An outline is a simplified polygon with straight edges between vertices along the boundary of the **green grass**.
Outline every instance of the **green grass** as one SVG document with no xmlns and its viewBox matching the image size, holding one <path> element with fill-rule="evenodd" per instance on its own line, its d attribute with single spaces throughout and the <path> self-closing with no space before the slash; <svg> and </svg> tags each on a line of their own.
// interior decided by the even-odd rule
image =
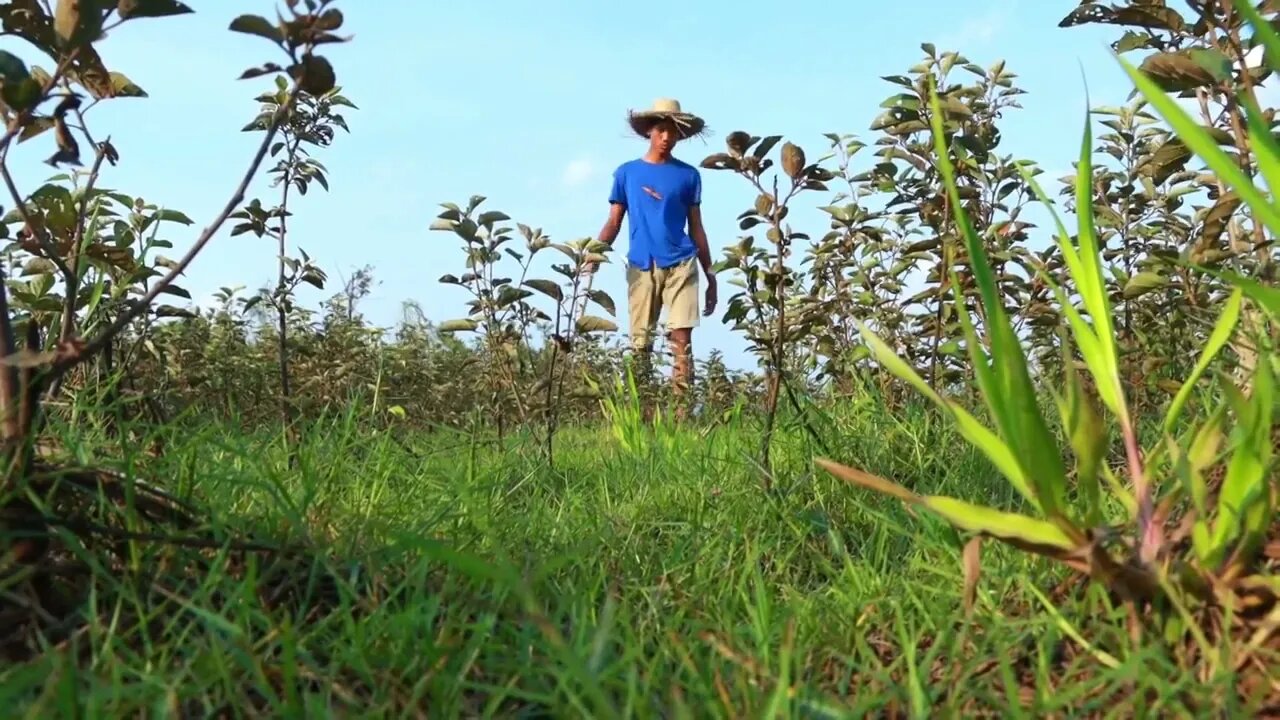
<svg viewBox="0 0 1280 720">
<path fill-rule="evenodd" d="M 1046 564 L 986 543 L 977 606 L 968 620 L 962 610 L 961 538 L 942 523 L 815 472 L 805 434 L 794 426 L 779 433 L 771 493 L 751 460 L 759 439 L 753 427 L 722 427 L 703 436 L 693 429 L 624 453 L 608 427 L 568 429 L 562 434 L 554 470 L 538 460 L 533 439 L 511 438 L 501 447 L 452 433 L 411 435 L 398 441 L 363 430 L 356 412 L 307 431 L 298 469 L 290 470 L 274 436 L 255 437 L 213 426 L 169 432 L 165 456 L 138 464 L 146 476 L 208 507 L 215 523 L 276 541 L 305 539 L 321 550 L 321 560 L 217 560 L 219 553 L 137 542 L 134 567 L 96 573 L 87 605 L 94 620 L 36 657 L 0 671 L 0 703 L 30 717 L 204 716 L 220 708 L 267 716 L 850 717 L 896 713 L 919 717 L 1071 715 L 1190 717 L 1192 703 L 1214 703 L 1231 678 L 1203 682 L 1181 675 L 1155 647 L 1130 645 L 1117 611 L 1109 616 L 1100 598 L 1076 599 L 1059 611 L 1072 628 L 1121 661 L 1110 669 L 1067 637 L 1029 589 L 1051 595 L 1060 578 Z M 828 431 L 835 458 L 918 488 L 1017 507 L 1013 491 L 942 421 L 920 409 L 894 417 L 869 405 L 835 411 Z M 199 555 L 212 559 L 209 571 L 183 572 Z M 274 602 L 287 589 L 298 602 Z"/>
</svg>

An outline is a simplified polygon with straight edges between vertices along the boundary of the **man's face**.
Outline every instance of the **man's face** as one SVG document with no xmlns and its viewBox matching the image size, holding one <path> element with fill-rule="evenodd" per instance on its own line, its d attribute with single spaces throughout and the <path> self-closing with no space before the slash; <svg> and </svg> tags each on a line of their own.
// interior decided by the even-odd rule
<svg viewBox="0 0 1280 720">
<path fill-rule="evenodd" d="M 678 131 L 674 122 L 670 120 L 663 120 L 653 126 L 650 132 L 651 147 L 665 153 L 670 153 L 675 146 L 679 139 Z"/>
</svg>

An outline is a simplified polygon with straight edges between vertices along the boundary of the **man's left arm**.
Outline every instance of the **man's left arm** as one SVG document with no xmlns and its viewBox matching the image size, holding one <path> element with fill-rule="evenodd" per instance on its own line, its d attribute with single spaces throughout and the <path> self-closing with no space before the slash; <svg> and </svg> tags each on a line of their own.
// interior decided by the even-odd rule
<svg viewBox="0 0 1280 720">
<path fill-rule="evenodd" d="M 688 217 L 690 236 L 696 245 L 699 263 L 708 279 L 715 279 L 712 267 L 712 260 L 707 237 L 700 212 L 700 206 L 694 205 L 689 208 Z"/>
<path fill-rule="evenodd" d="M 700 174 L 695 171 L 688 213 L 689 234 L 696 246 L 698 259 L 707 282 L 705 305 L 703 312 L 703 316 L 710 316 L 716 308 L 718 297 L 718 293 L 709 244 L 702 219 L 700 206 L 701 194 Z"/>
<path fill-rule="evenodd" d="M 714 274 L 712 270 L 712 260 L 708 242 L 701 214 L 701 193 L 702 189 L 700 172 L 694 167 L 692 175 L 688 199 L 689 203 L 688 218 L 689 233 L 697 248 L 699 262 L 708 280 L 714 281 Z"/>
</svg>

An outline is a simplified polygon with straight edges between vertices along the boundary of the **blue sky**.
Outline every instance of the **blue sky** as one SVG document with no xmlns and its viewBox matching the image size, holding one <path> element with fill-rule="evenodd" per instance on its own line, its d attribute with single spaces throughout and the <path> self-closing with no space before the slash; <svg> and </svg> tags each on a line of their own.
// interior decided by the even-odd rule
<svg viewBox="0 0 1280 720">
<path fill-rule="evenodd" d="M 871 133 L 866 129 L 892 87 L 879 76 L 900 73 L 920 60 L 922 41 L 962 52 L 983 66 L 1002 58 L 1021 79 L 1024 109 L 1006 117 L 1003 149 L 1061 173 L 1076 155 L 1085 105 L 1085 78 L 1094 102 L 1122 103 L 1130 87 L 1105 44 L 1115 33 L 1094 28 L 1059 29 L 1056 22 L 1077 4 L 1070 0 L 988 0 L 852 3 L 701 0 L 679 9 L 583 0 L 477 0 L 468 3 L 340 1 L 354 42 L 328 49 L 346 93 L 361 109 L 347 114 L 352 130 L 319 158 L 331 169 L 331 193 L 311 192 L 296 204 L 290 244 L 304 248 L 334 279 L 370 263 L 379 282 L 362 309 L 377 324 L 395 324 L 405 299 L 418 300 L 435 321 L 461 315 L 464 295 L 436 279 L 461 267 L 456 237 L 426 229 L 442 203 L 485 194 L 489 206 L 563 240 L 595 234 L 604 220 L 611 168 L 644 152 L 623 123 L 626 110 L 668 95 L 706 118 L 716 135 L 677 148 L 677 155 L 693 163 L 720 149 L 729 130 L 785 135 L 815 157 L 826 151 L 822 132 Z M 246 11 L 272 16 L 273 3 L 256 0 L 191 1 L 195 15 L 127 24 L 99 46 L 106 63 L 146 89 L 152 97 L 104 102 L 89 117 L 97 136 L 111 134 L 123 160 L 101 183 L 189 213 L 197 225 L 168 231 L 178 255 L 225 201 L 255 146 L 256 136 L 237 132 L 257 112 L 253 99 L 271 80 L 236 81 L 243 68 L 276 58 L 267 42 L 226 31 L 231 18 Z M 195 264 L 183 284 L 199 299 L 224 285 L 261 286 L 275 275 L 272 242 L 250 236 L 229 237 L 225 229 Z M 754 198 L 740 177 L 704 173 L 704 213 L 715 257 L 739 236 L 735 218 Z M 754 363 L 716 313 L 694 337 L 699 356 L 716 345 L 739 367 Z M 16 148 L 18 181 L 29 191 L 52 172 L 39 162 L 50 154 L 51 137 Z M 623 269 L 618 263 L 604 268 L 596 283 L 622 300 Z M 36 54 L 8 39 L 4 47 L 36 61 Z M 308 289 L 303 298 L 309 305 L 330 294 Z M 817 214 L 811 232 L 826 230 Z M 722 278 L 722 299 L 733 290 Z"/>
</svg>

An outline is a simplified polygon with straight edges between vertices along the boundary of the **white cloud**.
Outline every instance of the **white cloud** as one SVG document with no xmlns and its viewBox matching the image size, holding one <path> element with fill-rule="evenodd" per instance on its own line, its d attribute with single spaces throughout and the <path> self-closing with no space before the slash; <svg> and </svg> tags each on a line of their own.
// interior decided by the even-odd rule
<svg viewBox="0 0 1280 720">
<path fill-rule="evenodd" d="M 565 167 L 562 177 L 563 184 L 568 187 L 576 187 L 581 185 L 591 179 L 595 172 L 595 166 L 591 160 L 584 158 L 580 158 L 572 161 Z"/>
</svg>

